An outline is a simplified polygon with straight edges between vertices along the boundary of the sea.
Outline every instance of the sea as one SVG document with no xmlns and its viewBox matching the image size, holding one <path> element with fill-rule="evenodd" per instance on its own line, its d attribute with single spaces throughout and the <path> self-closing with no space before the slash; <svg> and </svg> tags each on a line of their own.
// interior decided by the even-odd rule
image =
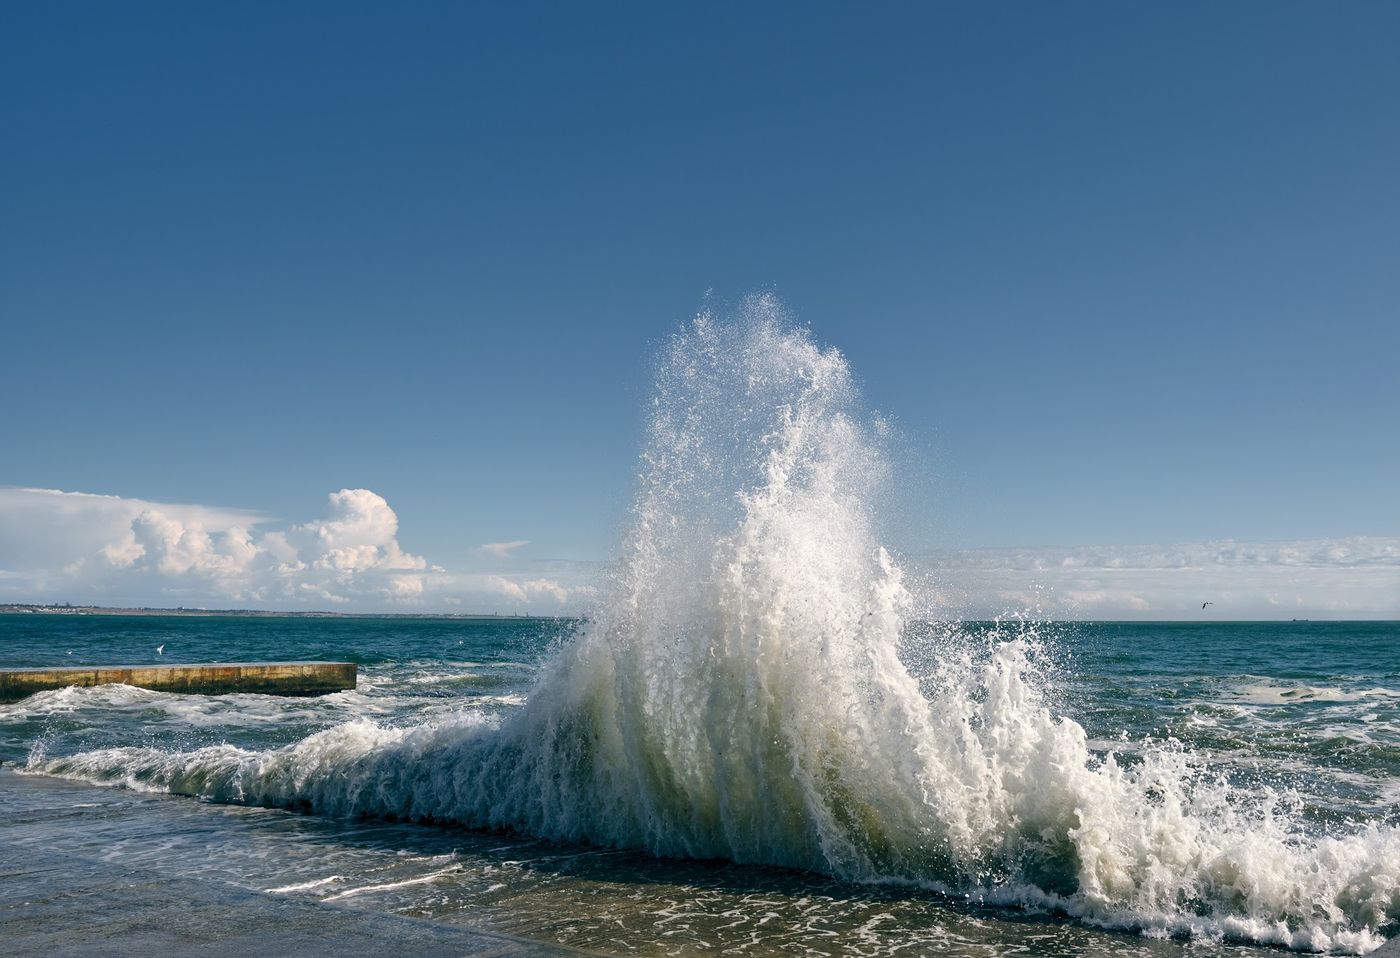
<svg viewBox="0 0 1400 958">
<path fill-rule="evenodd" d="M 27 840 L 167 874 L 215 879 L 272 895 L 334 901 L 621 955 L 907 955 L 1255 953 L 1250 941 L 1361 952 L 1396 930 L 1396 862 L 1393 856 L 1400 815 L 1400 622 L 1088 623 L 964 623 L 952 630 L 986 667 L 1007 644 L 1032 650 L 1055 682 L 1025 720 L 1078 729 L 1071 755 L 1038 754 L 1027 741 L 1000 754 L 1031 803 L 996 805 L 993 831 L 1024 836 L 1031 827 L 1100 830 L 1096 855 L 1123 855 L 1111 871 L 1085 857 L 1090 843 L 1057 835 L 1008 857 L 990 855 L 967 874 L 936 853 L 913 858 L 884 851 L 869 871 L 850 867 L 858 853 L 837 841 L 789 858 L 775 843 L 801 840 L 771 826 L 736 846 L 663 844 L 647 831 L 586 831 L 567 826 L 606 800 L 575 781 L 553 795 L 540 783 L 541 815 L 559 815 L 559 828 L 478 805 L 477 754 L 465 743 L 516 722 L 542 677 L 586 622 L 533 618 L 307 618 L 39 615 L 0 615 L 0 667 L 334 659 L 359 663 L 358 689 L 312 698 L 180 695 L 116 685 L 48 691 L 0 708 L 0 802 L 7 818 L 38 815 L 54 799 L 35 784 L 53 777 L 82 784 L 81 800 L 28 833 Z M 946 635 L 936 643 L 913 639 L 899 648 L 911 676 L 936 674 Z M 846 841 L 892 842 L 875 821 L 858 821 L 859 780 L 850 786 Z M 1346 883 L 1376 880 L 1375 912 L 1342 902 Z M 796 798 L 732 795 L 731 804 L 795 801 L 790 817 L 811 815 Z M 708 811 L 676 795 L 676 813 L 699 817 Z M 1133 870 L 1156 851 L 1159 874 Z M 1091 779 L 1077 790 L 1064 779 L 1074 773 Z M 1144 895 L 1154 881 L 1172 894 Z"/>
<path fill-rule="evenodd" d="M 847 361 L 760 296 L 731 318 L 697 317 L 660 357 L 631 508 L 614 559 L 600 575 L 596 599 L 578 619 L 0 616 L 0 667 L 278 660 L 350 660 L 360 664 L 359 688 L 322 697 L 188 696 L 117 686 L 46 691 L 0 709 L 0 809 L 9 855 L 54 850 L 172 876 L 222 881 L 269 895 L 423 917 L 611 955 L 897 956 L 1258 954 L 1262 948 L 1365 954 L 1400 931 L 1400 622 L 1204 622 L 1205 609 L 1177 609 L 1172 622 L 1048 622 L 1023 609 L 985 621 L 948 606 L 943 590 L 893 547 L 905 524 L 885 421 L 864 407 Z"/>
</svg>

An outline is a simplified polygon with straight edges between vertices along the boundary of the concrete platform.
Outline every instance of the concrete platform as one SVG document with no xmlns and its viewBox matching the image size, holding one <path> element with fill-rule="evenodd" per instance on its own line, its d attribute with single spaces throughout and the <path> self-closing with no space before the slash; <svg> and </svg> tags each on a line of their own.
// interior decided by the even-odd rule
<svg viewBox="0 0 1400 958">
<path fill-rule="evenodd" d="M 263 958 L 376 958 L 387 955 L 409 958 L 543 958 L 588 953 L 562 947 L 408 917 L 359 911 L 330 904 L 280 898 L 217 881 L 169 877 L 155 872 L 66 855 L 0 847 L 0 955 L 54 958 L 173 955 L 201 958 L 247 955 Z"/>
<path fill-rule="evenodd" d="M 94 686 L 108 684 L 123 684 L 152 690 L 196 694 L 256 693 L 293 696 L 311 696 L 356 688 L 357 665 L 343 662 L 285 662 L 281 663 L 244 663 L 163 665 L 0 670 L 0 703 L 14 702 L 37 692 L 73 686 Z"/>
</svg>

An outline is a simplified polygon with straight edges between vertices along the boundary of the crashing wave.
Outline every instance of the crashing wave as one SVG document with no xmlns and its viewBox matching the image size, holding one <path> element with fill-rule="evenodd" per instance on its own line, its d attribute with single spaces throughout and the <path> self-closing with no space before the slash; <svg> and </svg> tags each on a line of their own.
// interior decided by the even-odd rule
<svg viewBox="0 0 1400 958">
<path fill-rule="evenodd" d="M 1179 747 L 1144 744 L 1131 764 L 1092 752 L 1078 723 L 1052 713 L 1031 638 L 993 639 L 987 651 L 949 631 L 934 675 L 916 681 L 898 655 L 913 601 L 897 564 L 877 541 L 874 511 L 887 470 L 874 429 L 861 414 L 850 370 L 837 351 L 820 348 L 768 298 L 755 298 L 729 323 L 704 314 L 675 338 L 660 370 L 631 528 L 608 598 L 545 667 L 525 704 L 501 720 L 473 716 L 398 730 L 354 721 L 267 753 L 222 746 L 178 753 L 127 747 L 35 761 L 47 773 L 228 801 L 514 830 L 541 837 L 812 870 L 855 881 L 905 883 L 1000 903 L 1055 907 L 1093 923 L 1166 934 L 1226 936 L 1301 948 L 1363 952 L 1381 943 L 1380 929 L 1400 919 L 1400 829 L 1372 825 L 1342 837 L 1316 837 L 1278 795 L 1243 795 Z"/>
</svg>

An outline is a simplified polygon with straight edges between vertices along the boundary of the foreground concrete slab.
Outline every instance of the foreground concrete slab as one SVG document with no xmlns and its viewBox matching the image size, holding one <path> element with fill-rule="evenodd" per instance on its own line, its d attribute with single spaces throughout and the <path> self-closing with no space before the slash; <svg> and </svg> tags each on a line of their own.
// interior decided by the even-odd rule
<svg viewBox="0 0 1400 958">
<path fill-rule="evenodd" d="M 539 958 L 587 953 L 546 944 L 409 917 L 359 911 L 331 904 L 284 899 L 217 881 L 173 878 L 150 871 L 66 855 L 0 847 L 0 954 L 52 958 L 171 955 L 208 958 L 252 954 L 262 958 L 368 958 L 385 955 L 418 958 Z"/>
<path fill-rule="evenodd" d="M 257 693 L 296 696 L 317 695 L 356 688 L 357 665 L 343 662 L 284 662 L 280 663 L 245 663 L 39 669 L 18 669 L 0 670 L 0 703 L 17 701 L 36 692 L 73 686 L 92 686 L 108 684 L 124 684 L 152 690 L 195 694 Z"/>
</svg>

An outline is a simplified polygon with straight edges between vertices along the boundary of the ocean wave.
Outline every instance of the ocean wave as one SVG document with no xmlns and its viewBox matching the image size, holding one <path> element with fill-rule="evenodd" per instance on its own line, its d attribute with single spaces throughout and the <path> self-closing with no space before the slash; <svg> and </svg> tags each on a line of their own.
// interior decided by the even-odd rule
<svg viewBox="0 0 1400 958">
<path fill-rule="evenodd" d="M 1230 700 L 1249 705 L 1279 706 L 1300 703 L 1332 704 L 1351 703 L 1373 700 L 1391 700 L 1400 699 L 1400 691 L 1379 687 L 1360 689 L 1344 689 L 1332 686 L 1317 686 L 1300 683 L 1289 684 L 1261 678 L 1241 685 L 1230 691 Z"/>
<path fill-rule="evenodd" d="M 877 542 L 875 517 L 885 471 L 873 428 L 861 417 L 845 360 L 784 320 L 771 300 L 759 299 L 732 325 L 702 317 L 676 340 L 661 369 L 632 526 L 611 595 L 544 668 L 525 703 L 495 719 L 468 712 L 407 728 L 351 721 L 278 749 L 255 751 L 222 745 L 181 752 L 121 747 L 33 760 L 32 771 L 226 801 L 507 830 L 553 839 L 815 871 L 854 881 L 919 886 L 997 904 L 1059 909 L 1092 924 L 1157 934 L 1237 938 L 1298 948 L 1365 952 L 1400 915 L 1400 829 L 1371 824 L 1337 836 L 1311 832 L 1295 798 L 1279 791 L 1235 789 L 1207 760 L 1168 740 L 1097 753 L 1079 723 L 1052 711 L 1052 684 L 1034 628 L 969 635 L 950 627 L 933 638 L 939 668 L 915 679 L 900 660 L 898 642 L 915 605 L 898 564 Z"/>
</svg>

